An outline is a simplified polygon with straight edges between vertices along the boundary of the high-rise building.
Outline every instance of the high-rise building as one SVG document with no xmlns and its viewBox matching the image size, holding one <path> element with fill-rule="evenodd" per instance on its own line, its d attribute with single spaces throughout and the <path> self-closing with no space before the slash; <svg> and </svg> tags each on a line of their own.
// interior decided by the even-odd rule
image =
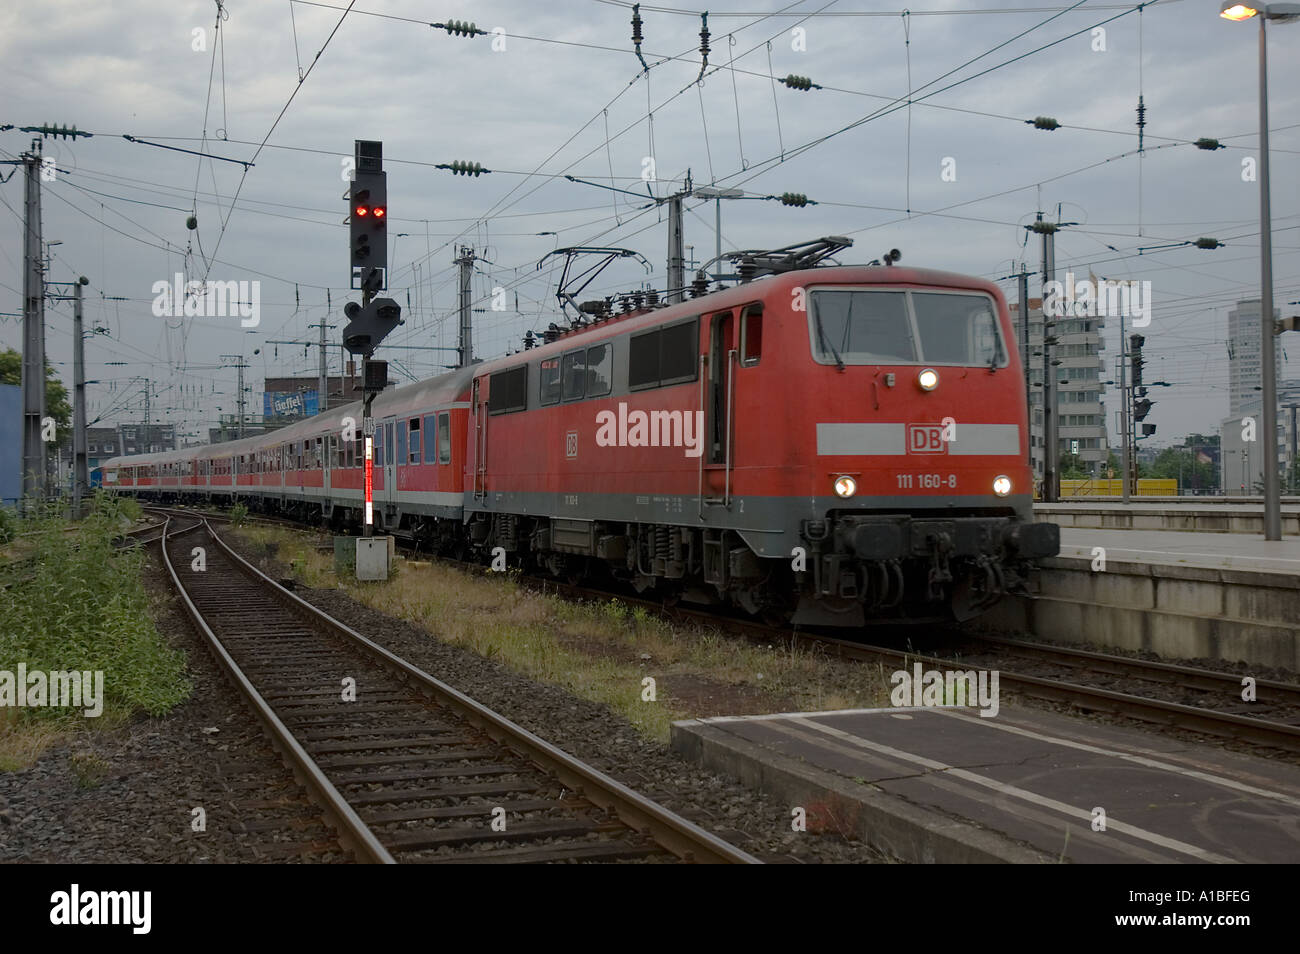
<svg viewBox="0 0 1300 954">
<path fill-rule="evenodd" d="M 1230 401 L 1229 416 L 1238 420 L 1249 415 L 1262 413 L 1261 316 L 1261 301 L 1257 298 L 1240 300 L 1228 314 L 1229 397 Z M 1274 349 L 1276 380 L 1280 381 L 1282 364 L 1281 347 Z M 1275 310 L 1275 317 L 1280 317 L 1280 312 Z"/>
<path fill-rule="evenodd" d="M 1261 300 L 1255 298 L 1240 300 L 1228 314 L 1229 417 L 1223 421 L 1220 429 L 1223 451 L 1220 463 L 1225 493 L 1259 493 L 1266 463 L 1270 458 L 1264 442 L 1263 428 Z M 1300 382 L 1282 380 L 1282 349 L 1279 342 L 1274 351 L 1278 406 L 1275 459 L 1285 490 L 1293 453 L 1291 447 L 1291 405 L 1300 404 Z M 1255 434 L 1254 440 L 1243 440 L 1243 434 Z M 1274 318 L 1280 317 L 1280 312 L 1275 309 Z"/>
<path fill-rule="evenodd" d="M 1053 332 L 1057 339 L 1053 357 L 1060 362 L 1055 368 L 1057 383 L 1057 456 L 1076 454 L 1094 476 L 1103 476 L 1109 454 L 1105 402 L 1105 368 L 1102 331 L 1106 320 L 1101 317 L 1057 318 Z M 1030 393 L 1031 457 L 1036 478 L 1043 475 L 1043 316 L 1041 299 L 1029 299 L 1028 354 L 1021 354 L 1029 369 Z M 1018 347 L 1023 353 L 1024 332 L 1017 302 L 1011 302 L 1010 309 Z"/>
</svg>

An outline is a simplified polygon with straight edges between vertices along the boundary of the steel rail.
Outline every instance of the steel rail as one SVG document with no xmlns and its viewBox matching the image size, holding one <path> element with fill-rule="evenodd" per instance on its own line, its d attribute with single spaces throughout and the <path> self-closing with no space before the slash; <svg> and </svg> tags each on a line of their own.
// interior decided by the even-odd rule
<svg viewBox="0 0 1300 954">
<path fill-rule="evenodd" d="M 243 573 L 271 590 L 297 612 L 356 645 L 390 670 L 489 736 L 531 760 L 597 806 L 615 814 L 628 827 L 649 835 L 655 842 L 683 860 L 698 863 L 762 863 L 758 859 L 620 783 L 411 664 L 306 601 L 249 563 L 204 523 L 211 538 Z"/>
<path fill-rule="evenodd" d="M 982 635 L 977 636 L 978 642 L 1020 651 L 1025 654 L 1058 661 L 1063 665 L 1085 666 L 1099 672 L 1121 675 L 1208 691 L 1214 691 L 1230 687 L 1240 689 L 1242 674 L 1097 652 L 1070 647 L 1057 646 L 1022 640 Z M 1255 686 L 1286 697 L 1283 701 L 1288 704 L 1300 704 L 1300 685 L 1272 680 L 1256 679 Z"/>
<path fill-rule="evenodd" d="M 367 863 L 394 864 L 395 860 L 276 714 L 236 663 L 197 608 L 181 580 L 167 552 L 167 543 L 171 518 L 167 520 L 161 540 L 164 564 L 188 614 L 207 642 L 214 656 L 270 734 L 275 744 L 296 776 L 306 785 L 314 799 L 334 825 L 342 844 L 353 851 L 358 860 Z M 218 539 L 204 519 L 201 523 L 213 538 Z"/>
</svg>

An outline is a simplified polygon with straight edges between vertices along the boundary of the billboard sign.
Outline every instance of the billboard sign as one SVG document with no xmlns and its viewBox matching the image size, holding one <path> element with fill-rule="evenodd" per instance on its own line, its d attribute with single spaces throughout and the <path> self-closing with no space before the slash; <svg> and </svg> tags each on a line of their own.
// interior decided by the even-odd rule
<svg viewBox="0 0 1300 954">
<path fill-rule="evenodd" d="M 264 392 L 264 402 L 263 413 L 265 417 L 284 418 L 300 418 L 313 416 L 318 413 L 318 390 L 312 390 L 285 392 Z"/>
</svg>

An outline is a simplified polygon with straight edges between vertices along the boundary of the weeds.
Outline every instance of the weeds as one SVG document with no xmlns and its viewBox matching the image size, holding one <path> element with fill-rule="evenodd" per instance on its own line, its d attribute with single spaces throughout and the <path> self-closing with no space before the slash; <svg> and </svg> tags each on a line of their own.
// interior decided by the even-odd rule
<svg viewBox="0 0 1300 954">
<path fill-rule="evenodd" d="M 298 579 L 307 585 L 341 589 L 369 608 L 415 623 L 446 642 L 457 644 L 540 681 L 560 685 L 582 698 L 608 705 L 653 739 L 666 740 L 672 720 L 720 714 L 688 698 L 673 697 L 674 677 L 717 683 L 749 699 L 756 709 L 793 705 L 802 711 L 888 705 L 888 677 L 874 667 L 848 666 L 802 644 L 756 645 L 698 626 L 674 626 L 647 609 L 613 598 L 576 603 L 520 585 L 516 574 L 467 571 L 447 564 L 397 561 L 402 571 L 386 582 L 359 584 L 347 572 L 335 574 L 331 555 L 318 552 L 307 534 L 274 527 L 253 527 L 240 533 L 256 552 L 276 545 L 281 562 L 293 562 Z M 657 704 L 641 701 L 641 679 L 653 675 L 660 684 Z"/>
<path fill-rule="evenodd" d="M 0 573 L 10 586 L 3 591 L 4 625 L 0 633 L 0 671 L 15 673 L 20 662 L 30 671 L 72 670 L 104 673 L 104 712 L 122 714 L 142 710 L 158 716 L 187 697 L 191 688 L 184 674 L 183 654 L 165 645 L 153 624 L 141 575 L 143 555 L 134 549 L 117 550 L 112 542 L 140 511 L 136 502 L 101 492 L 93 499 L 90 514 L 69 533 L 70 523 L 58 516 L 36 516 L 18 523 L 23 541 L 30 548 L 26 561 Z M 75 724 L 81 721 L 81 711 L 50 706 L 20 709 L 18 721 L 53 720 Z"/>
</svg>

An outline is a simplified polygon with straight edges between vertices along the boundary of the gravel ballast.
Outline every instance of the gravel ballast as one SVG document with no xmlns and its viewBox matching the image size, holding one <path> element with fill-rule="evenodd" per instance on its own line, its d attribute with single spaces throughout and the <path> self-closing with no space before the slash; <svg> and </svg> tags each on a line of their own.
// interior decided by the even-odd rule
<svg viewBox="0 0 1300 954">
<path fill-rule="evenodd" d="M 0 774 L 0 861 L 87 863 L 124 862 L 236 863 L 282 861 L 338 862 L 347 860 L 329 828 L 268 741 L 259 724 L 213 660 L 174 597 L 156 604 L 158 629 L 171 644 L 186 651 L 193 692 L 190 699 L 161 718 L 138 717 L 122 728 L 82 730 L 44 752 L 30 768 Z M 146 572 L 146 584 L 154 595 L 171 592 L 155 551 Z M 195 831 L 195 808 L 203 808 L 205 831 Z"/>
</svg>

